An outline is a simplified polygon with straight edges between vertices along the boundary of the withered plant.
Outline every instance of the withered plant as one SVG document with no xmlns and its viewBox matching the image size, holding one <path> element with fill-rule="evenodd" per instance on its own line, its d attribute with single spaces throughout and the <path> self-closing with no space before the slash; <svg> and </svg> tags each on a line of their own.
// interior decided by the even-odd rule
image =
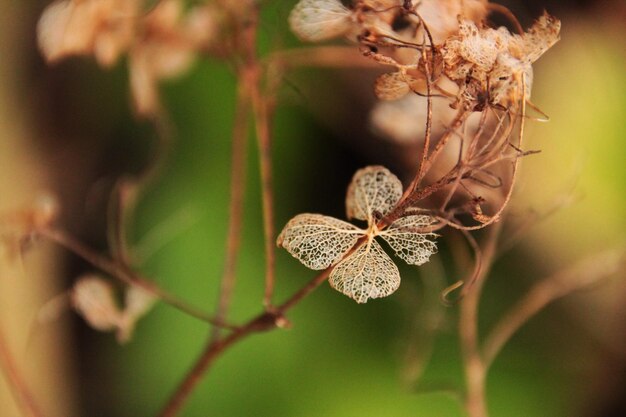
<svg viewBox="0 0 626 417">
<path fill-rule="evenodd" d="M 186 8 L 182 0 L 161 0 L 148 5 L 139 0 L 57 0 L 44 11 L 38 26 L 39 46 L 50 64 L 72 55 L 92 56 L 106 69 L 126 54 L 129 68 L 130 90 L 137 116 L 151 120 L 161 139 L 161 151 L 140 176 L 120 178 L 112 196 L 107 253 L 100 253 L 68 233 L 56 221 L 56 207 L 51 201 L 3 217 L 3 236 L 20 251 L 39 239 L 52 241 L 90 263 L 96 272 L 78 278 L 70 293 L 72 308 L 96 330 L 115 331 L 120 342 L 128 341 L 138 319 L 148 313 L 154 302 L 162 302 L 207 323 L 211 328 L 205 347 L 158 414 L 163 417 L 176 416 L 212 364 L 233 345 L 256 333 L 290 326 L 287 313 L 324 282 L 359 303 L 393 294 L 400 284 L 399 269 L 375 238 L 383 238 L 401 259 L 412 265 L 421 265 L 437 255 L 437 242 L 450 234 L 462 234 L 474 254 L 474 267 L 440 294 L 443 302 L 459 311 L 458 331 L 462 350 L 466 385 L 463 397 L 469 417 L 486 417 L 485 381 L 489 366 L 512 334 L 536 312 L 551 301 L 613 273 L 623 260 L 623 251 L 603 253 L 540 283 L 492 329 L 484 341 L 478 339 L 477 320 L 481 291 L 491 267 L 502 246 L 501 233 L 513 193 L 520 160 L 535 151 L 524 149 L 524 123 L 545 117 L 530 100 L 533 80 L 532 64 L 559 40 L 560 21 L 546 12 L 525 31 L 506 7 L 483 0 L 300 0 L 288 16 L 291 29 L 303 42 L 317 42 L 344 37 L 349 44 L 277 50 L 263 57 L 256 51 L 260 9 L 265 3 L 252 0 L 194 2 Z M 138 200 L 147 186 L 156 182 L 170 143 L 170 123 L 158 93 L 158 81 L 184 73 L 194 59 L 219 59 L 236 73 L 237 87 L 232 134 L 231 191 L 226 253 L 219 297 L 212 313 L 196 308 L 160 287 L 139 272 L 137 256 L 126 235 Z M 272 186 L 272 120 L 276 107 L 277 92 L 286 73 L 302 66 L 357 66 L 386 71 L 377 78 L 372 90 L 380 101 L 371 113 L 372 127 L 391 140 L 411 140 L 419 144 L 418 161 L 406 186 L 386 168 L 372 165 L 357 171 L 348 187 L 346 200 L 347 218 L 366 222 L 364 228 L 322 214 L 300 214 L 290 220 L 279 235 L 275 229 Z M 261 181 L 265 250 L 265 292 L 260 313 L 244 323 L 231 323 L 228 314 L 236 278 L 235 267 L 239 251 L 245 174 L 246 139 L 251 122 L 256 133 Z M 276 243 L 318 274 L 284 301 L 274 300 Z M 44 416 L 16 369 L 8 350 L 3 348 L 1 357 L 25 415 Z M 509 27 L 492 27 L 488 22 L 491 14 L 498 14 L 509 20 Z M 422 112 L 426 121 L 417 133 L 408 125 Z M 116 301 L 121 287 L 125 299 L 122 306 Z M 357 51 L 361 58 L 345 60 Z M 594 268 L 600 261 L 606 268 Z"/>
</svg>

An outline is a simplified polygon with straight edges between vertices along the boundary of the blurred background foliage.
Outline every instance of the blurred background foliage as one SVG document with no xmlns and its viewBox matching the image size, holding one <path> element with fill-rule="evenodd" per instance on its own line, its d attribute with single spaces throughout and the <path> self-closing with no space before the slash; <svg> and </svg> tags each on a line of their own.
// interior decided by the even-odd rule
<svg viewBox="0 0 626 417">
<path fill-rule="evenodd" d="M 439 260 L 419 269 L 402 267 L 403 284 L 396 295 L 361 306 L 323 285 L 288 315 L 294 328 L 253 336 L 225 354 L 201 383 L 182 416 L 463 416 L 455 391 L 463 382 L 455 326 L 456 309 L 442 306 L 437 299 L 439 290 L 458 278 L 444 247 Z M 525 160 L 516 200 L 515 215 L 544 210 L 564 198 L 574 200 L 529 232 L 526 239 L 498 261 L 487 285 L 481 309 L 481 328 L 489 326 L 536 281 L 588 254 L 624 243 L 626 235 L 626 145 L 625 8 L 623 2 L 508 2 L 525 25 L 545 7 L 563 21 L 562 40 L 536 64 L 533 101 L 552 118 L 549 123 L 529 123 L 527 148 L 543 151 Z M 156 138 L 150 126 L 132 117 L 124 64 L 104 72 L 88 59 L 73 59 L 48 68 L 35 47 L 35 23 L 47 1 L 1 0 L 2 46 L 0 90 L 4 123 L 0 127 L 1 160 L 37 162 L 0 165 L 1 208 L 20 206 L 44 187 L 58 195 L 63 207 L 62 224 L 90 244 L 105 248 L 106 201 L 117 176 L 142 170 Z M 160 225 L 169 224 L 177 231 L 145 261 L 141 270 L 161 285 L 197 306 L 213 309 L 223 262 L 228 210 L 230 139 L 234 105 L 234 77 L 223 62 L 199 61 L 190 73 L 161 87 L 177 138 L 165 174 L 141 202 L 132 234 L 136 243 Z M 553 304 L 524 327 L 499 356 L 488 379 L 488 402 L 493 417 L 626 416 L 626 283 L 620 278 Z M 44 350 L 26 350 L 26 346 L 46 344 L 53 333 L 65 335 L 54 343 L 67 360 L 38 391 L 46 403 L 64 404 L 63 416 L 154 416 L 199 353 L 210 331 L 204 324 L 160 303 L 139 325 L 131 343 L 120 347 L 111 335 L 97 333 L 69 313 L 45 328 L 21 318 L 24 327 L 35 326 L 30 342 L 18 331 L 12 345 L 24 354 L 24 368 L 35 355 L 42 364 L 51 359 Z M 399 146 L 359 136 L 364 126 L 354 126 L 354 136 L 344 134 L 358 115 L 338 124 L 306 96 L 311 85 L 344 106 L 345 115 L 367 107 L 352 83 L 326 90 L 325 80 L 350 78 L 351 73 L 307 70 L 288 75 L 274 125 L 274 156 L 276 223 L 278 230 L 297 212 L 319 212 L 343 218 L 345 188 L 356 168 L 379 163 L 401 170 L 394 157 L 403 151 Z M 263 243 L 256 143 L 250 134 L 243 240 L 231 320 L 241 322 L 260 311 L 263 288 Z M 264 9 L 261 50 L 298 45 L 287 30 L 286 17 L 294 2 L 274 1 Z M 283 251 L 277 252 L 277 300 L 282 300 L 314 275 Z M 61 271 L 48 275 L 58 288 L 39 298 L 40 302 L 70 286 L 73 278 L 90 267 L 59 252 Z M 2 323 L 13 322 L 13 317 L 32 317 L 38 304 L 23 313 L 4 301 L 0 307 Z M 14 416 L 10 397 L 1 397 L 0 416 Z M 57 386 L 68 387 L 60 397 L 49 399 Z M 44 263 L 43 272 L 58 270 Z M 20 280 L 32 280 L 27 272 Z"/>
</svg>

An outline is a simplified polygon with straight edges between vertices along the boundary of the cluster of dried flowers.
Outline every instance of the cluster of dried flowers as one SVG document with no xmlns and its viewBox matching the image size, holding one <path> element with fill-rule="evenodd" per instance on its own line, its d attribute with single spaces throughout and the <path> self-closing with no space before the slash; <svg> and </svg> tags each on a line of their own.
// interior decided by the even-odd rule
<svg viewBox="0 0 626 417">
<path fill-rule="evenodd" d="M 160 106 L 157 89 L 158 81 L 179 75 L 189 68 L 197 52 L 210 49 L 216 37 L 220 22 L 220 15 L 212 5 L 198 5 L 185 12 L 183 0 L 161 0 L 152 9 L 144 10 L 144 2 L 140 0 L 58 0 L 46 8 L 38 24 L 38 40 L 40 48 L 48 62 L 55 62 L 73 55 L 93 55 L 102 67 L 112 67 L 124 53 L 128 55 L 131 90 L 136 110 L 140 115 L 149 116 L 157 113 Z"/>
<path fill-rule="evenodd" d="M 302 214 L 292 219 L 279 236 L 278 243 L 311 269 L 333 268 L 328 279 L 333 287 L 359 302 L 389 295 L 398 288 L 400 280 L 398 269 L 374 238 L 380 235 L 408 264 L 421 265 L 436 251 L 433 231 L 445 224 L 457 224 L 457 216 L 468 214 L 483 227 L 497 220 L 508 200 L 514 180 L 517 160 L 522 155 L 521 139 L 513 144 L 512 132 L 529 99 L 533 77 L 532 64 L 558 40 L 560 22 L 546 13 L 537 20 L 527 32 L 514 34 L 504 27 L 492 28 L 486 22 L 493 5 L 484 0 L 300 0 L 289 15 L 289 26 L 301 40 L 315 42 L 344 37 L 357 44 L 365 57 L 393 70 L 378 76 L 373 91 L 381 101 L 372 112 L 372 121 L 379 129 L 398 139 L 424 137 L 425 145 L 418 175 L 403 194 L 401 182 L 385 168 L 376 166 L 357 171 L 349 188 L 346 201 L 348 217 L 367 221 L 367 229 L 361 229 L 343 221 L 316 214 Z M 45 10 L 38 27 L 39 44 L 48 61 L 53 62 L 71 55 L 93 55 L 102 66 L 111 66 L 124 54 L 128 55 L 131 89 L 138 114 L 153 115 L 159 112 L 157 82 L 187 70 L 197 53 L 228 44 L 226 35 L 219 41 L 229 16 L 244 15 L 252 1 L 203 3 L 185 9 L 183 0 L 160 0 L 153 8 L 145 10 L 142 0 L 58 0 Z M 446 149 L 459 156 L 451 168 L 429 185 L 418 187 L 430 168 L 446 155 Z M 439 141 L 433 140 L 434 150 L 429 148 L 433 115 L 433 98 L 442 98 L 447 110 L 436 114 L 445 121 Z M 419 199 L 439 191 L 446 193 L 439 208 L 423 209 Z M 119 310 L 107 327 L 123 328 L 115 322 L 125 315 Z M 415 126 L 416 114 L 426 115 L 427 126 Z M 453 135 L 460 139 L 457 148 L 446 146 Z M 497 166 L 502 161 L 513 164 L 513 169 Z M 488 207 L 496 213 L 489 215 L 482 210 Z M 99 293 L 108 292 L 100 282 Z M 509 192 L 492 191 L 502 189 L 507 184 Z"/>
<path fill-rule="evenodd" d="M 359 302 L 388 295 L 397 289 L 399 282 L 397 269 L 373 238 L 379 234 L 409 263 L 419 265 L 427 261 L 437 247 L 427 239 L 434 223 L 457 224 L 456 216 L 466 213 L 483 227 L 495 222 L 508 202 L 514 181 L 517 159 L 525 154 L 521 149 L 521 133 L 516 145 L 511 139 L 519 114 L 523 120 L 525 104 L 529 101 L 533 76 L 532 64 L 559 39 L 560 22 L 545 12 L 526 33 L 512 34 L 506 27 L 492 28 L 485 23 L 492 6 L 485 0 L 354 0 L 349 7 L 339 0 L 300 0 L 290 14 L 289 21 L 292 31 L 303 41 L 315 42 L 344 37 L 359 45 L 363 55 L 393 70 L 379 76 L 374 85 L 374 93 L 381 101 L 372 114 L 372 121 L 380 130 L 400 140 L 423 138 L 431 128 L 414 124 L 418 114 L 425 115 L 432 124 L 432 98 L 443 98 L 448 105 L 448 113 L 453 109 L 458 110 L 443 127 L 444 132 L 428 159 L 429 141 L 425 143 L 422 164 L 432 165 L 453 134 L 459 137 L 459 145 L 453 149 L 457 158 L 426 194 L 442 190 L 447 194 L 438 210 L 429 210 L 432 215 L 412 215 L 410 211 L 423 210 L 411 198 L 420 192 L 414 189 L 403 195 L 400 183 L 384 168 L 370 167 L 356 173 L 348 192 L 348 216 L 368 220 L 368 230 L 360 230 L 344 222 L 319 215 L 305 214 L 297 216 L 286 225 L 277 243 L 311 269 L 322 269 L 334 265 L 329 279 L 332 286 Z M 367 208 L 358 217 L 351 209 L 356 203 L 355 189 L 360 189 Z M 379 230 L 379 221 L 390 211 L 398 212 L 386 230 Z M 499 205 L 495 214 L 486 215 L 481 205 Z M 396 181 L 396 195 L 383 186 Z M 457 195 L 464 195 L 454 208 L 448 206 Z M 365 178 L 379 175 L 386 180 L 380 183 Z M 508 191 L 493 193 L 493 189 L 501 189 L 508 182 Z M 512 163 L 513 168 L 497 166 L 502 161 Z M 494 194 L 493 203 L 482 196 Z M 473 114 L 480 114 L 480 120 L 471 119 Z M 428 107 L 423 97 L 429 97 Z M 464 122 L 474 120 L 472 126 Z"/>
</svg>

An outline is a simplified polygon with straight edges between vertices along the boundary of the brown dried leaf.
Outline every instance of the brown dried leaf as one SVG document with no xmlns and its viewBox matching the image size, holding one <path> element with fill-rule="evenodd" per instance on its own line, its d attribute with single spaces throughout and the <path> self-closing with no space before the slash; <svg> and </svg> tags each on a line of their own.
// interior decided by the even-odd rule
<svg viewBox="0 0 626 417">
<path fill-rule="evenodd" d="M 385 215 L 393 209 L 402 195 L 402 185 L 399 179 L 387 169 L 381 166 L 370 166 L 359 170 L 355 173 L 347 191 L 346 202 L 347 216 L 349 219 L 354 218 L 362 220 L 366 220 L 371 224 L 374 220 L 374 214 Z"/>
<path fill-rule="evenodd" d="M 289 221 L 279 236 L 277 242 L 278 246 L 285 248 L 289 253 L 309 268 L 316 270 L 324 269 L 338 262 L 365 232 L 351 224 L 331 217 L 318 214 L 310 214 L 306 213 L 298 215 Z"/>
<path fill-rule="evenodd" d="M 378 298 L 387 296 L 396 291 L 400 283 L 400 275 L 397 267 L 376 241 L 371 239 L 352 254 L 341 262 L 334 268 L 329 277 L 329 282 L 332 287 L 360 303 L 364 303 L 371 298 Z"/>
</svg>

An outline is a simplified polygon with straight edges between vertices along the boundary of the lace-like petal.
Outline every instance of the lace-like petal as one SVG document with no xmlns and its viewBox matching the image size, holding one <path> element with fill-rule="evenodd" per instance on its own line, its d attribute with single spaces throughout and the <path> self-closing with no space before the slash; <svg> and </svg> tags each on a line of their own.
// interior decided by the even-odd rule
<svg viewBox="0 0 626 417">
<path fill-rule="evenodd" d="M 73 308 L 80 314 L 91 327 L 97 330 L 104 331 L 109 331 L 118 327 L 121 320 L 122 314 L 118 306 L 115 301 L 115 296 L 113 286 L 109 281 L 94 275 L 89 275 L 80 278 L 73 287 L 71 294 L 71 300 Z"/>
<path fill-rule="evenodd" d="M 356 218 L 362 220 L 368 220 L 371 224 L 375 213 L 382 215 L 389 213 L 399 200 L 402 195 L 402 185 L 399 179 L 387 169 L 381 166 L 369 166 L 356 172 L 348 189 L 346 199 L 347 218 Z"/>
<path fill-rule="evenodd" d="M 401 98 L 408 94 L 411 91 L 409 83 L 416 82 L 417 80 L 410 76 L 401 74 L 400 72 L 381 74 L 375 81 L 374 90 L 377 97 L 381 100 L 396 100 Z"/>
<path fill-rule="evenodd" d="M 364 234 L 362 230 L 346 222 L 327 216 L 306 213 L 298 215 L 290 220 L 278 237 L 277 244 L 285 249 L 306 266 L 315 270 L 324 269 L 339 261 L 342 257 L 356 242 L 360 236 Z"/>
<path fill-rule="evenodd" d="M 385 297 L 396 291 L 400 283 L 400 275 L 397 267 L 376 241 L 372 240 L 363 245 L 355 252 L 338 264 L 331 273 L 329 277 L 329 282 L 332 287 L 353 299 L 358 303 L 365 303 L 368 299 Z"/>
<path fill-rule="evenodd" d="M 433 233 L 424 233 L 424 229 L 426 229 L 433 223 L 433 219 L 429 216 L 421 215 L 410 215 L 399 219 L 394 222 L 386 229 L 379 233 L 389 244 L 395 251 L 398 256 L 410 264 L 417 265 L 421 265 L 428 261 L 430 256 L 437 251 L 436 243 L 430 239 L 434 239 L 437 235 Z"/>
<path fill-rule="evenodd" d="M 141 288 L 137 286 L 131 286 L 127 288 L 125 295 L 125 307 L 122 313 L 122 317 L 117 334 L 117 339 L 122 343 L 127 342 L 131 337 L 138 320 L 148 313 L 157 300 L 156 297 Z"/>
<path fill-rule="evenodd" d="M 350 10 L 343 6 L 339 0 L 301 0 L 294 8 L 289 17 L 289 22 L 291 30 L 302 40 L 312 42 L 326 40 L 343 35 L 351 29 Z"/>
<path fill-rule="evenodd" d="M 526 34 L 523 35 L 526 57 L 530 62 L 534 62 L 559 40 L 559 36 L 561 24 L 559 20 L 545 12 L 533 25 Z"/>
</svg>

